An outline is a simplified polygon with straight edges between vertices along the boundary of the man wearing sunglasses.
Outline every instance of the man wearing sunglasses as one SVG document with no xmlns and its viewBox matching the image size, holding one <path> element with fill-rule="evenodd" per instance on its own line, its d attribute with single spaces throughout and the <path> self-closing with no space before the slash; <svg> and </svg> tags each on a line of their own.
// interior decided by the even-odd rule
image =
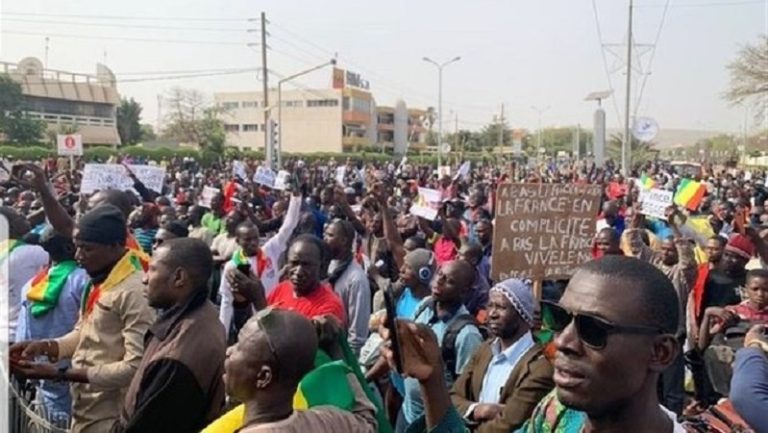
<svg viewBox="0 0 768 433">
<path fill-rule="evenodd" d="M 675 421 L 675 415 L 660 406 L 657 393 L 657 383 L 662 372 L 672 365 L 680 350 L 675 334 L 678 323 L 677 297 L 669 279 L 654 266 L 633 258 L 618 256 L 607 256 L 580 266 L 571 279 L 559 303 L 542 303 L 542 324 L 555 332 L 554 391 L 539 403 L 530 419 L 518 432 L 525 433 L 581 432 L 684 433 L 684 428 Z M 418 338 L 417 347 L 409 347 L 413 339 L 406 335 L 401 336 L 405 372 L 421 380 L 426 417 L 413 424 L 411 433 L 426 424 L 427 430 L 444 433 L 463 432 L 465 428 L 458 413 L 446 397 L 444 388 L 429 385 L 437 380 L 433 363 L 439 362 L 439 354 L 429 353 L 437 349 L 424 338 Z M 407 327 L 398 327 L 398 332 L 408 333 Z M 384 355 L 390 360 L 392 352 L 383 350 Z M 390 336 L 384 331 L 385 340 Z"/>
</svg>

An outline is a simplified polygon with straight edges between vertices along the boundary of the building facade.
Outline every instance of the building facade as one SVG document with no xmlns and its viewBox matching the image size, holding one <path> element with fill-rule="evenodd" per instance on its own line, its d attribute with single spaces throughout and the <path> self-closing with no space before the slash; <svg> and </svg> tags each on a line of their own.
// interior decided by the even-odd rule
<svg viewBox="0 0 768 433">
<path fill-rule="evenodd" d="M 265 111 L 269 111 L 269 119 L 277 123 L 277 134 L 282 136 L 282 151 L 289 153 L 337 152 L 349 152 L 367 149 L 376 150 L 387 148 L 405 151 L 410 143 L 420 147 L 426 142 L 426 131 L 423 125 L 425 110 L 407 110 L 402 100 L 401 114 L 406 113 L 395 120 L 393 108 L 376 106 L 375 100 L 368 88 L 368 83 L 356 74 L 334 68 L 331 89 L 312 89 L 282 90 L 282 110 L 278 110 L 278 91 L 273 89 L 268 96 L 270 107 L 263 107 L 263 92 L 220 92 L 214 94 L 214 101 L 223 111 L 222 117 L 227 134 L 227 143 L 241 149 L 264 150 L 267 125 L 265 121 Z M 397 128 L 398 134 L 397 141 L 394 133 Z"/>
<path fill-rule="evenodd" d="M 27 114 L 30 118 L 42 120 L 46 123 L 49 130 L 58 131 L 63 126 L 76 130 L 82 137 L 84 144 L 106 144 L 116 146 L 120 144 L 116 115 L 120 99 L 117 89 L 115 76 L 105 65 L 97 64 L 96 75 L 90 75 L 47 69 L 39 59 L 30 57 L 24 59 L 17 64 L 0 62 L 0 72 L 5 73 L 21 85 Z"/>
</svg>

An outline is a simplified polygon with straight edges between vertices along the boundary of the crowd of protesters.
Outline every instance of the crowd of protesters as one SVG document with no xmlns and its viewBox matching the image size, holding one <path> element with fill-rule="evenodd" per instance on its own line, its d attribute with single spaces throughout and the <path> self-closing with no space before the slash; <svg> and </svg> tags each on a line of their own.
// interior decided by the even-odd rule
<svg viewBox="0 0 768 433">
<path fill-rule="evenodd" d="M 735 431 L 739 425 L 768 433 L 768 215 L 765 173 L 709 166 L 684 174 L 658 161 L 638 166 L 625 178 L 613 164 L 548 160 L 538 164 L 486 161 L 439 175 L 435 167 L 405 160 L 380 163 L 335 159 L 311 162 L 291 158 L 283 168 L 291 175 L 279 190 L 253 181 L 261 161 L 226 161 L 204 168 L 191 158 L 152 161 L 118 159 L 135 185 L 129 191 L 105 189 L 81 195 L 82 163 L 70 170 L 66 159 L 5 163 L 0 212 L 8 222 L 9 236 L 0 249 L 0 277 L 8 285 L 10 360 L 15 386 L 30 388 L 44 418 L 69 426 L 72 432 L 482 432 L 644 432 Z M 568 281 L 546 281 L 540 299 L 527 279 L 492 280 L 495 188 L 502 182 L 600 184 L 604 191 L 593 246 L 594 260 L 581 265 Z M 664 218 L 645 217 L 639 198 L 644 187 L 676 191 L 689 180 L 706 189 L 696 206 L 669 206 Z M 441 200 L 434 221 L 410 213 L 422 187 L 439 191 Z M 166 168 L 163 191 L 148 190 L 129 165 L 146 163 Z M 206 186 L 218 192 L 205 198 Z"/>
</svg>

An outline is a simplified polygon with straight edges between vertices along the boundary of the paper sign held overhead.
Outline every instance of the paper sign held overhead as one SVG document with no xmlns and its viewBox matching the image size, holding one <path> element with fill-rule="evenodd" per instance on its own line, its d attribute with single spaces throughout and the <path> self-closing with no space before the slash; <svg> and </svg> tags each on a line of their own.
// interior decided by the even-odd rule
<svg viewBox="0 0 768 433">
<path fill-rule="evenodd" d="M 433 222 L 436 219 L 441 202 L 441 196 L 440 191 L 432 189 L 424 188 L 420 187 L 418 197 L 414 201 L 410 209 L 410 213 L 416 216 L 424 218 Z"/>
<path fill-rule="evenodd" d="M 655 188 L 649 190 L 641 189 L 638 200 L 641 205 L 641 213 L 647 216 L 662 219 L 666 219 L 665 212 L 668 207 L 672 205 L 673 197 L 673 192 Z"/>
<path fill-rule="evenodd" d="M 277 174 L 274 185 L 274 190 L 285 190 L 289 183 L 290 173 L 284 170 L 280 170 Z"/>
<path fill-rule="evenodd" d="M 267 167 L 261 166 L 257 168 L 255 175 L 254 173 L 253 181 L 258 184 L 271 188 L 275 186 L 276 175 L 274 171 Z"/>
<path fill-rule="evenodd" d="M 133 181 L 128 175 L 125 168 L 121 165 L 117 164 L 86 164 L 83 173 L 83 177 L 80 190 L 83 193 L 91 193 L 98 190 L 113 189 L 124 190 L 133 190 Z M 129 165 L 130 169 L 147 188 L 158 193 L 162 193 L 165 177 L 165 168 L 161 167 L 144 165 Z"/>
<path fill-rule="evenodd" d="M 492 277 L 496 282 L 515 277 L 538 279 L 569 279 L 577 266 L 592 259 L 591 250 L 602 191 L 599 185 L 543 184 L 501 184 L 497 192 L 496 219 L 494 226 L 492 265 Z"/>
<path fill-rule="evenodd" d="M 199 205 L 210 209 L 213 198 L 220 193 L 220 189 L 209 187 L 210 186 L 205 186 L 202 193 L 199 201 Z"/>
<path fill-rule="evenodd" d="M 57 137 L 57 153 L 61 156 L 83 156 L 83 151 L 82 136 L 79 134 L 73 134 L 65 135 L 59 134 Z"/>
</svg>

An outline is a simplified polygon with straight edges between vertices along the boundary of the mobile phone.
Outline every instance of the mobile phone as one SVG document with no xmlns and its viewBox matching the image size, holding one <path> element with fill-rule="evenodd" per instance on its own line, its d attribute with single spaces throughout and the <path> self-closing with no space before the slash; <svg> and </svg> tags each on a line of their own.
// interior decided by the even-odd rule
<svg viewBox="0 0 768 433">
<path fill-rule="evenodd" d="M 391 348 L 393 352 L 395 363 L 396 371 L 402 375 L 403 369 L 403 365 L 401 353 L 401 348 L 397 331 L 396 322 L 396 318 L 395 297 L 390 284 L 384 292 L 384 297 L 386 312 L 386 318 L 384 326 L 388 329 L 390 334 Z"/>
<path fill-rule="evenodd" d="M 250 276 L 251 272 L 251 266 L 248 264 L 242 264 L 237 266 L 237 270 L 246 275 L 246 276 Z"/>
</svg>

